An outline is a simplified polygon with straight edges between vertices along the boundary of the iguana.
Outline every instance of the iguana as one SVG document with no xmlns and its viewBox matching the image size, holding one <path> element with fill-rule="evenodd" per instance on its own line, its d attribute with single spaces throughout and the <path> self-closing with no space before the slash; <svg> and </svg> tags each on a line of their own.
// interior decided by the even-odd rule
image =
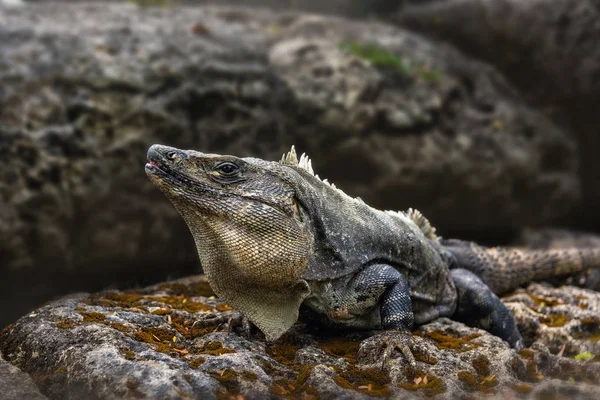
<svg viewBox="0 0 600 400">
<path fill-rule="evenodd" d="M 442 316 L 484 329 L 508 342 L 514 348 L 522 347 L 522 340 L 511 311 L 496 297 L 529 282 L 600 266 L 600 249 L 580 249 L 533 251 L 504 248 L 486 248 L 470 242 L 440 239 L 429 222 L 420 212 L 410 209 L 406 212 L 380 211 L 345 193 L 314 173 L 310 160 L 304 153 L 299 159 L 293 147 L 279 162 L 204 153 L 153 144 L 147 154 L 146 173 L 171 201 L 187 223 L 195 241 L 203 269 L 215 293 L 255 324 L 269 340 L 276 340 L 297 321 L 301 303 L 313 310 L 327 326 L 379 330 L 386 343 L 386 355 L 398 347 L 413 364 L 410 330 Z"/>
</svg>

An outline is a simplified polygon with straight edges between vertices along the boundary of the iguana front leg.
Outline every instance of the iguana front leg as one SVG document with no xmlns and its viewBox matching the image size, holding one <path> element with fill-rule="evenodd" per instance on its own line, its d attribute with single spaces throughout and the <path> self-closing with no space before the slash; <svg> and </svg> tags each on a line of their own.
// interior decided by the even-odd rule
<svg viewBox="0 0 600 400">
<path fill-rule="evenodd" d="M 364 341 L 359 350 L 359 357 L 367 348 L 372 349 L 373 345 L 383 349 L 382 368 L 395 349 L 399 349 L 411 365 L 415 365 L 415 360 L 410 348 L 412 335 L 411 331 L 414 324 L 414 317 L 410 294 L 410 287 L 405 277 L 399 271 L 388 265 L 382 264 L 370 265 L 355 278 L 355 292 L 358 299 L 377 293 L 382 288 L 386 289 L 379 297 L 381 327 L 383 331 Z"/>
<path fill-rule="evenodd" d="M 404 276 L 395 269 L 396 274 L 394 274 L 395 282 L 390 289 L 383 294 L 381 298 L 381 309 L 380 313 L 383 332 L 377 334 L 376 339 L 383 339 L 383 345 L 384 349 L 382 359 L 382 369 L 391 355 L 396 349 L 400 350 L 409 363 L 414 366 L 415 364 L 415 359 L 410 348 L 411 344 L 412 335 L 411 331 L 414 324 L 414 317 L 410 295 L 410 288 Z"/>
</svg>

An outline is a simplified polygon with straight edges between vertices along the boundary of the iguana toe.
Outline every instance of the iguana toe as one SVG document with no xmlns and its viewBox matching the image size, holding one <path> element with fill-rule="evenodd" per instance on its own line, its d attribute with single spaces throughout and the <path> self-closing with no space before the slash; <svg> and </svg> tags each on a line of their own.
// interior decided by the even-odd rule
<svg viewBox="0 0 600 400">
<path fill-rule="evenodd" d="M 227 322 L 228 333 L 237 333 L 246 338 L 250 338 L 252 333 L 252 327 L 253 325 L 249 319 L 242 314 L 240 312 L 234 316 L 231 316 Z"/>
<path fill-rule="evenodd" d="M 230 333 L 238 333 L 242 336 L 249 338 L 251 335 L 252 325 L 248 318 L 239 312 L 234 311 L 228 313 L 218 314 L 212 313 L 204 314 L 194 322 L 191 329 L 192 333 L 197 329 L 213 327 L 215 331 L 221 329 L 227 330 Z"/>
<path fill-rule="evenodd" d="M 380 359 L 382 370 L 386 367 L 392 355 L 396 349 L 400 351 L 411 367 L 416 367 L 416 362 L 412 351 L 413 343 L 413 336 L 410 331 L 402 330 L 386 330 L 388 331 L 379 332 L 363 341 L 359 348 L 358 357 L 361 362 L 372 363 Z"/>
</svg>

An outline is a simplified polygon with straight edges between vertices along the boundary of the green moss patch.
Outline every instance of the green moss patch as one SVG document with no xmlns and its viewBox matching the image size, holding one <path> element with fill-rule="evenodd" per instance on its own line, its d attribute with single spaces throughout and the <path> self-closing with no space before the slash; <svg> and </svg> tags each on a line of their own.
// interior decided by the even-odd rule
<svg viewBox="0 0 600 400">
<path fill-rule="evenodd" d="M 457 372 L 457 376 L 459 380 L 463 383 L 467 390 L 472 391 L 478 390 L 479 388 L 479 383 L 477 379 L 474 374 L 473 374 L 469 371 L 465 370 L 461 370 Z"/>
<path fill-rule="evenodd" d="M 318 399 L 318 394 L 315 389 L 305 384 L 310 375 L 310 374 L 315 365 L 303 365 L 299 366 L 295 366 L 292 368 L 298 371 L 295 379 L 277 379 L 269 389 L 272 394 L 277 396 L 281 396 L 288 399 L 306 398 L 307 399 Z M 263 366 L 263 370 L 268 373 L 272 373 L 274 371 L 268 372 L 269 368 L 265 369 Z"/>
<path fill-rule="evenodd" d="M 78 325 L 77 323 L 70 321 L 60 321 L 55 324 L 58 328 L 65 329 L 70 329 Z"/>
<path fill-rule="evenodd" d="M 193 369 L 196 369 L 205 362 L 205 358 L 203 357 L 198 357 L 194 359 L 190 361 L 189 361 L 188 365 Z"/>
<path fill-rule="evenodd" d="M 179 342 L 172 340 L 177 337 L 174 330 L 157 327 L 145 327 L 140 330 L 135 332 L 134 335 L 135 339 L 141 342 L 153 345 L 153 348 L 157 351 L 168 354 L 175 357 L 188 353 Z"/>
<path fill-rule="evenodd" d="M 415 331 L 414 334 L 431 339 L 435 342 L 437 347 L 442 350 L 454 350 L 460 352 L 464 352 L 472 350 L 481 346 L 481 343 L 473 342 L 473 340 L 481 336 L 481 334 L 473 333 L 463 337 L 459 337 L 448 335 L 440 331 L 428 332 Z"/>
<path fill-rule="evenodd" d="M 438 360 L 435 356 L 432 355 L 425 352 L 421 352 L 417 349 L 414 349 L 412 353 L 415 358 L 416 361 L 418 361 L 433 365 L 437 364 Z"/>
<path fill-rule="evenodd" d="M 92 323 L 104 323 L 106 319 L 106 317 L 103 313 L 95 312 L 83 312 L 79 313 L 81 314 L 83 318 L 83 322 Z"/>
<path fill-rule="evenodd" d="M 135 354 L 131 349 L 124 347 L 119 349 L 120 353 L 124 356 L 123 357 L 129 360 L 134 360 L 135 358 Z"/>
<path fill-rule="evenodd" d="M 100 294 L 91 295 L 88 299 L 84 301 L 86 304 L 100 306 L 108 308 L 113 308 L 117 307 L 131 309 L 138 309 L 147 312 L 148 305 L 152 303 L 161 303 L 167 306 L 164 310 L 156 310 L 155 313 L 159 315 L 165 315 L 170 313 L 170 309 L 182 310 L 192 313 L 203 311 L 212 311 L 214 308 L 202 302 L 192 301 L 183 294 L 175 296 L 161 296 L 159 297 L 147 295 L 146 296 L 135 293 L 109 293 L 104 295 Z"/>
<path fill-rule="evenodd" d="M 446 384 L 436 376 L 432 374 L 428 374 L 424 371 L 407 368 L 405 374 L 407 381 L 398 385 L 399 388 L 414 392 L 418 391 L 428 397 L 434 396 L 446 392 L 447 388 Z"/>
<path fill-rule="evenodd" d="M 222 303 L 215 305 L 215 309 L 220 312 L 231 311 L 233 308 L 230 306 L 226 304 Z"/>
<path fill-rule="evenodd" d="M 498 386 L 499 382 L 495 374 L 492 373 L 491 367 L 491 363 L 488 357 L 481 354 L 472 359 L 471 363 L 475 372 L 475 374 L 467 370 L 461 370 L 457 372 L 457 377 L 462 383 L 465 390 L 473 392 L 490 393 L 495 393 L 495 388 Z"/>
<path fill-rule="evenodd" d="M 576 339 L 586 340 L 594 342 L 600 341 L 600 320 L 596 318 L 586 318 L 581 320 L 581 324 L 579 327 L 579 331 L 573 334 L 573 337 Z"/>
<path fill-rule="evenodd" d="M 348 362 L 352 364 L 357 364 L 357 354 L 359 349 L 360 343 L 359 341 L 355 341 L 343 338 L 329 338 L 316 345 L 318 348 L 322 350 L 329 355 L 340 358 L 344 358 Z"/>
<path fill-rule="evenodd" d="M 482 355 L 477 355 L 472 361 L 472 365 L 475 370 L 479 376 L 481 376 L 486 377 L 491 375 L 491 367 L 490 369 L 491 364 L 489 359 L 486 356 Z"/>
<path fill-rule="evenodd" d="M 533 295 L 532 294 L 528 294 L 529 297 L 533 300 L 536 305 L 543 307 L 552 307 L 563 304 L 561 301 L 547 298 Z"/>
<path fill-rule="evenodd" d="M 267 347 L 267 352 L 273 359 L 282 364 L 286 365 L 291 366 L 295 365 L 294 357 L 299 347 L 288 340 L 279 340 L 272 344 Z"/>
<path fill-rule="evenodd" d="M 128 334 L 129 330 L 126 326 L 121 323 L 115 322 L 110 322 L 108 325 L 113 328 L 117 330 Z"/>
<path fill-rule="evenodd" d="M 303 365 L 299 367 L 298 375 L 297 376 L 295 382 L 296 386 L 300 386 L 304 385 L 304 384 L 310 375 L 311 372 L 314 367 L 314 365 L 306 364 L 308 365 Z"/>
<path fill-rule="evenodd" d="M 195 297 L 208 297 L 215 296 L 214 292 L 206 281 L 197 281 L 191 284 L 175 283 L 165 283 L 160 285 L 159 289 L 163 290 L 169 294 L 174 296 Z"/>
<path fill-rule="evenodd" d="M 354 41 L 343 41 L 338 46 L 341 50 L 360 58 L 368 61 L 375 66 L 379 68 L 391 70 L 403 75 L 410 75 L 425 81 L 438 82 L 442 80 L 443 76 L 441 72 L 430 69 L 413 61 L 404 60 L 392 52 L 376 44 L 370 43 L 361 43 Z"/>
<path fill-rule="evenodd" d="M 163 309 L 159 309 L 152 312 L 153 315 L 169 315 L 173 313 L 173 310 L 164 308 Z"/>
<path fill-rule="evenodd" d="M 565 325 L 569 320 L 567 316 L 559 314 L 550 314 L 552 315 L 545 316 L 540 318 L 540 322 L 545 325 L 549 327 L 561 327 Z"/>
<path fill-rule="evenodd" d="M 108 321 L 105 314 L 97 312 L 80 312 L 80 314 L 83 318 L 83 322 L 67 321 L 61 321 L 56 323 L 56 326 L 63 329 L 69 329 L 82 324 L 83 323 L 98 323 L 109 326 L 112 328 L 122 332 L 128 333 L 129 329 L 121 323 Z"/>
<path fill-rule="evenodd" d="M 218 381 L 222 385 L 223 385 L 229 395 L 235 395 L 239 394 L 240 388 L 240 383 L 238 379 L 238 373 L 230 368 L 224 369 L 226 370 L 219 371 L 205 372 L 210 376 Z"/>
<path fill-rule="evenodd" d="M 170 306 L 174 309 L 180 309 L 189 312 L 193 313 L 201 311 L 211 311 L 214 309 L 210 306 L 200 302 L 195 302 L 190 300 L 189 299 L 181 295 L 180 296 L 162 297 L 150 297 L 145 300 L 160 302 L 166 304 Z"/>
<path fill-rule="evenodd" d="M 533 360 L 535 354 L 533 350 L 529 349 L 523 349 L 518 352 L 518 354 L 523 358 L 529 360 Z"/>
<path fill-rule="evenodd" d="M 528 349 L 524 349 L 519 351 L 519 355 L 524 359 L 525 363 L 525 367 L 526 367 L 524 380 L 526 380 L 529 382 L 539 382 L 545 377 L 539 373 L 535 361 L 535 354 L 532 350 Z"/>
<path fill-rule="evenodd" d="M 465 370 L 461 370 L 456 373 L 458 378 L 463 384 L 464 389 L 468 391 L 477 391 L 485 393 L 495 393 L 495 388 L 499 383 L 495 375 L 484 377 L 480 376 L 476 376 L 469 371 Z"/>
<path fill-rule="evenodd" d="M 199 354 L 204 354 L 218 356 L 224 354 L 232 353 L 236 353 L 236 351 L 225 347 L 219 342 L 213 342 L 209 342 L 205 344 L 201 347 L 197 349 L 194 349 L 194 353 Z"/>
<path fill-rule="evenodd" d="M 350 365 L 345 368 L 333 367 L 338 375 L 334 378 L 336 383 L 343 388 L 354 390 L 374 397 L 385 397 L 390 395 L 390 389 L 388 385 L 390 382 L 390 378 L 388 373 L 378 368 L 371 368 L 361 369 L 353 365 Z"/>
</svg>

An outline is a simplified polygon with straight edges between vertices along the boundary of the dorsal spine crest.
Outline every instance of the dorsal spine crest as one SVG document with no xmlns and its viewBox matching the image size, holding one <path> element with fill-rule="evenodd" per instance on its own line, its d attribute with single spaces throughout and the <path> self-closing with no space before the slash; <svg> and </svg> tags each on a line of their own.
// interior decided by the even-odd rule
<svg viewBox="0 0 600 400">
<path fill-rule="evenodd" d="M 437 241 L 439 239 L 435 232 L 437 231 L 431 224 L 427 218 L 419 211 L 410 207 L 406 212 L 406 216 L 410 218 L 419 228 L 425 236 L 429 239 Z"/>
<path fill-rule="evenodd" d="M 349 196 L 344 192 L 326 179 L 321 179 L 319 175 L 315 174 L 314 170 L 312 166 L 312 161 L 306 153 L 302 153 L 299 159 L 294 145 L 292 145 L 290 151 L 283 154 L 279 164 L 292 166 L 300 168 L 306 171 L 320 181 L 329 186 L 348 198 L 359 202 L 364 203 L 361 198 L 353 198 Z"/>
</svg>

